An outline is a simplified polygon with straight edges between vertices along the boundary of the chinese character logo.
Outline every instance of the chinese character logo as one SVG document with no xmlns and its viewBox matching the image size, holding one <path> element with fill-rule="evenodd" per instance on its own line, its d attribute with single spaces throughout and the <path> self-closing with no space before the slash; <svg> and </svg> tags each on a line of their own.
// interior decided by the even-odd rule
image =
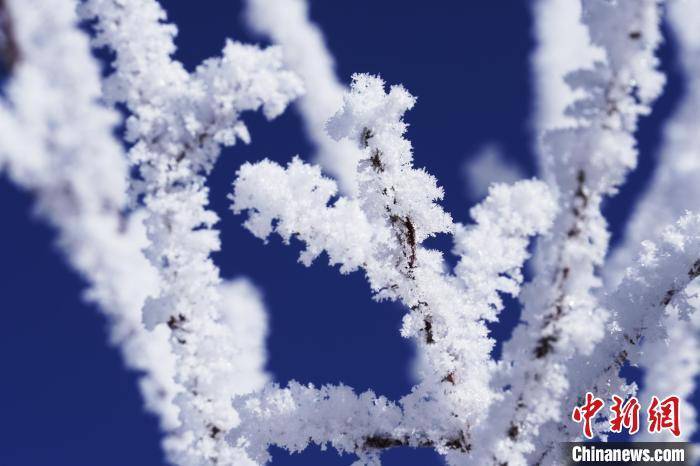
<svg viewBox="0 0 700 466">
<path fill-rule="evenodd" d="M 583 431 L 584 435 L 589 439 L 593 439 L 592 426 L 592 420 L 598 412 L 604 405 L 604 403 L 602 399 L 594 397 L 593 393 L 587 392 L 585 404 L 583 406 L 575 408 L 572 414 L 572 419 L 578 423 L 584 422 Z"/>
<path fill-rule="evenodd" d="M 668 396 L 661 401 L 657 396 L 653 396 L 646 412 L 648 424 L 647 429 L 649 433 L 659 433 L 665 430 L 669 431 L 676 437 L 680 436 L 680 420 L 679 416 L 680 400 L 678 396 Z M 641 405 L 636 397 L 631 397 L 626 400 L 614 394 L 612 398 L 613 403 L 610 408 L 611 414 L 609 421 L 611 432 L 620 433 L 624 427 L 631 435 L 638 432 L 640 428 L 640 417 Z M 573 421 L 583 425 L 583 435 L 589 439 L 593 438 L 592 422 L 595 417 L 604 406 L 604 401 L 587 391 L 583 406 L 575 406 L 571 416 Z"/>
<path fill-rule="evenodd" d="M 680 401 L 678 396 L 670 396 L 660 401 L 658 397 L 653 396 L 647 412 L 649 425 L 647 430 L 651 433 L 658 432 L 667 429 L 676 437 L 680 436 L 679 413 L 679 407 Z"/>
<path fill-rule="evenodd" d="M 618 433 L 622 432 L 622 427 L 628 429 L 629 434 L 634 434 L 638 432 L 639 428 L 639 417 L 640 405 L 636 397 L 632 397 L 623 403 L 623 399 L 615 394 L 612 398 L 614 403 L 611 409 L 613 415 L 610 420 L 610 431 Z"/>
</svg>

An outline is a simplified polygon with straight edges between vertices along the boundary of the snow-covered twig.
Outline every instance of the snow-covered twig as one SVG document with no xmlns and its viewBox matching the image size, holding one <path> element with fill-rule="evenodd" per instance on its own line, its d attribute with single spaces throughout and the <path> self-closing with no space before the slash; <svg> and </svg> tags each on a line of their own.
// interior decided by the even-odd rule
<svg viewBox="0 0 700 466">
<path fill-rule="evenodd" d="M 572 88 L 565 80 L 570 73 L 583 69 L 593 69 L 595 62 L 605 60 L 605 55 L 602 49 L 591 44 L 588 30 L 581 20 L 581 12 L 582 6 L 580 1 L 560 0 L 536 0 L 531 3 L 534 20 L 534 30 L 537 41 L 531 60 L 533 70 L 535 99 L 534 106 L 533 125 L 538 135 L 552 129 L 577 126 L 580 122 L 576 116 L 567 113 L 566 109 L 579 99 L 585 96 L 585 90 Z"/>
<path fill-rule="evenodd" d="M 569 85 L 585 90 L 585 97 L 576 101 L 568 110 L 574 118 L 581 120 L 580 126 L 552 130 L 545 133 L 542 146 L 542 164 L 545 179 L 557 190 L 560 213 L 555 221 L 552 235 L 539 242 L 536 263 L 537 278 L 523 295 L 523 319 L 528 325 L 519 327 L 504 350 L 505 384 L 509 385 L 506 402 L 499 404 L 491 416 L 506 420 L 484 429 L 482 445 L 490 445 L 492 461 L 512 466 L 526 464 L 526 455 L 535 452 L 540 428 L 545 422 L 560 420 L 563 400 L 568 390 L 568 362 L 574 354 L 588 354 L 604 336 L 604 324 L 608 313 L 598 306 L 594 291 L 601 284 L 595 268 L 602 266 L 608 243 L 607 225 L 601 213 L 601 203 L 605 197 L 615 193 L 627 173 L 636 163 L 636 150 L 633 136 L 639 116 L 649 112 L 649 105 L 660 92 L 664 81 L 663 76 L 656 70 L 657 62 L 654 52 L 660 40 L 659 2 L 655 0 L 624 0 L 613 3 L 602 0 L 584 0 L 582 4 L 583 20 L 595 45 L 603 48 L 607 61 L 597 63 L 592 70 L 582 69 L 568 76 Z M 540 446 L 549 442 L 539 438 Z"/>
<path fill-rule="evenodd" d="M 700 125 L 700 37 L 697 26 L 700 15 L 700 4 L 696 1 L 674 1 L 668 3 L 667 12 L 668 23 L 677 45 L 679 63 L 685 79 L 683 100 L 675 114 L 666 125 L 661 146 L 658 151 L 657 165 L 650 186 L 636 206 L 632 217 L 627 225 L 623 242 L 613 253 L 604 270 L 608 289 L 615 289 L 626 269 L 640 251 L 642 241 L 655 237 L 662 233 L 664 227 L 689 210 L 698 209 L 697 200 L 700 196 L 697 180 L 700 176 L 700 139 L 696 130 Z M 666 319 L 667 338 L 645 343 L 645 349 L 639 358 L 639 366 L 645 369 L 644 390 L 639 396 L 643 403 L 655 394 L 662 397 L 674 394 L 686 398 L 683 408 L 682 435 L 688 439 L 695 429 L 694 410 L 689 398 L 695 387 L 695 378 L 700 368 L 697 349 L 700 320 L 700 314 L 694 313 L 689 319 L 679 319 L 678 312 L 670 312 Z M 697 301 L 693 300 L 690 305 L 697 308 Z"/>
<path fill-rule="evenodd" d="M 176 424 L 177 412 L 173 405 L 175 362 L 169 351 L 166 327 L 145 330 L 141 312 L 145 299 L 158 293 L 157 274 L 140 251 L 146 244 L 141 212 L 130 214 L 127 209 L 128 166 L 120 145 L 112 134 L 119 115 L 100 104 L 100 71 L 90 52 L 88 37 L 78 28 L 74 2 L 67 0 L 9 0 L 1 4 L 5 49 L 11 43 L 10 73 L 0 105 L 0 165 L 13 182 L 35 194 L 38 213 L 57 229 L 59 244 L 71 265 L 83 275 L 90 285 L 85 297 L 97 304 L 109 321 L 112 342 L 120 347 L 127 365 L 144 373 L 140 383 L 148 408 L 158 414 L 164 427 Z"/>
<path fill-rule="evenodd" d="M 604 302 L 604 306 L 611 312 L 611 321 L 609 325 L 610 336 L 600 343 L 585 364 L 580 360 L 575 362 L 581 369 L 575 381 L 577 386 L 591 388 L 599 397 L 609 396 L 627 385 L 617 372 L 625 362 L 636 364 L 645 350 L 644 345 L 666 338 L 665 318 L 669 317 L 666 311 L 670 304 L 676 313 L 688 308 L 687 300 L 692 297 L 687 293 L 687 286 L 700 275 L 700 215 L 689 213 L 667 228 L 656 240 L 643 242 L 643 248 L 636 265 L 628 268 L 622 281 L 615 291 Z"/>
<path fill-rule="evenodd" d="M 14 26 L 8 5 L 7 0 L 0 0 L 0 58 L 6 71 L 11 71 L 20 59 L 19 49 L 15 35 Z"/>
<path fill-rule="evenodd" d="M 458 228 L 455 252 L 463 257 L 453 275 L 446 271 L 441 252 L 422 247 L 423 240 L 438 233 L 455 230 L 450 218 L 435 201 L 442 198 L 442 191 L 425 171 L 412 168 L 411 145 L 403 136 L 406 126 L 402 119 L 403 114 L 415 101 L 401 86 L 393 86 L 387 94 L 381 79 L 366 75 L 356 75 L 342 110 L 328 124 L 331 136 L 349 138 L 359 146 L 363 155 L 358 165 L 358 196 L 354 199 L 340 198 L 331 203 L 338 189 L 333 181 L 322 177 L 319 169 L 295 159 L 285 168 L 268 161 L 242 166 L 234 186 L 233 210 L 250 212 L 245 226 L 258 237 L 265 239 L 274 231 L 287 242 L 295 235 L 307 245 L 299 260 L 307 265 L 323 251 L 328 252 L 330 264 L 339 264 L 341 272 L 346 273 L 363 268 L 377 299 L 398 300 L 411 310 L 404 318 L 402 336 L 413 338 L 422 349 L 420 369 L 422 380 L 401 402 L 405 425 L 421 433 L 420 441 L 409 439 L 409 443 L 428 443 L 444 453 L 467 453 L 471 448 L 468 438 L 470 426 L 478 422 L 494 397 L 489 388 L 491 340 L 482 319 L 493 319 L 502 307 L 497 291 L 517 294 L 522 279 L 519 270 L 527 256 L 528 237 L 545 231 L 549 226 L 556 207 L 543 183 L 525 180 L 512 187 L 495 186 L 486 200 L 471 212 L 478 226 Z M 498 255 L 502 260 L 494 262 L 491 254 Z"/>
<path fill-rule="evenodd" d="M 641 431 L 635 436 L 634 441 L 690 441 L 697 428 L 697 413 L 691 398 L 696 388 L 695 378 L 700 371 L 700 346 L 697 341 L 700 330 L 700 312 L 696 312 L 700 305 L 697 300 L 698 292 L 697 281 L 685 290 L 689 296 L 684 297 L 683 307 L 690 305 L 694 310 L 693 314 L 685 319 L 681 317 L 674 306 L 667 308 L 667 313 L 662 317 L 666 338 L 643 342 L 644 348 L 637 358 L 637 364 L 644 369 L 643 390 L 636 395 L 642 406 L 649 406 L 653 396 L 663 399 L 670 396 L 678 396 L 682 401 L 679 423 L 681 427 L 680 436 L 676 437 L 668 431 L 650 433 Z"/>
<path fill-rule="evenodd" d="M 309 5 L 307 0 L 247 0 L 246 18 L 248 23 L 254 30 L 271 38 L 274 43 L 283 49 L 285 63 L 300 76 L 305 85 L 306 93 L 297 101 L 308 137 L 316 146 L 316 157 L 321 166 L 338 180 L 341 190 L 348 195 L 356 195 L 356 166 L 361 155 L 356 146 L 350 141 L 333 141 L 325 131 L 325 123 L 337 110 L 341 105 L 346 88 L 338 79 L 335 72 L 335 61 L 327 47 L 321 29 L 309 18 Z"/>
<path fill-rule="evenodd" d="M 156 0 L 83 0 L 78 9 L 97 46 L 113 51 L 112 72 L 103 82 L 70 0 L 0 0 L 0 58 L 8 75 L 0 102 L 0 167 L 16 184 L 35 193 L 39 213 L 56 227 L 63 251 L 90 284 L 88 295 L 108 315 L 113 341 L 121 347 L 128 365 L 144 372 L 141 382 L 147 406 L 161 417 L 168 460 L 180 466 L 252 465 L 268 461 L 272 444 L 297 453 L 313 443 L 358 456 L 358 465 L 378 465 L 381 452 L 394 447 L 434 448 L 452 465 L 561 464 L 556 443 L 579 437 L 567 415 L 586 390 L 604 398 L 635 391 L 619 374 L 627 362 L 648 368 L 645 399 L 652 395 L 690 395 L 697 370 L 697 289 L 700 272 L 700 216 L 692 202 L 698 171 L 695 130 L 700 34 L 696 33 L 697 2 L 674 2 L 670 9 L 689 83 L 688 100 L 666 132 L 663 160 L 620 248 L 607 263 L 609 233 L 600 205 L 617 190 L 636 163 L 635 130 L 663 86 L 664 78 L 656 69 L 661 0 L 581 0 L 581 7 L 561 0 L 537 1 L 537 35 L 543 43 L 533 62 L 538 71 L 540 165 L 547 183 L 531 180 L 492 185 L 485 200 L 470 211 L 473 224 L 456 225 L 440 205 L 444 191 L 426 170 L 415 168 L 404 115 L 416 101 L 401 85 L 388 88 L 378 76 L 356 74 L 348 91 L 335 77 L 331 55 L 303 0 L 248 0 L 247 21 L 282 46 L 263 49 L 227 40 L 220 56 L 206 60 L 190 72 L 174 58 L 176 29 Z M 417 383 L 402 399 L 392 401 L 368 391 L 357 395 L 349 386 L 271 385 L 264 370 L 266 319 L 259 291 L 244 279 L 224 283 L 210 255 L 220 247 L 216 215 L 208 206 L 207 178 L 224 147 L 251 140 L 241 113 L 261 110 L 268 119 L 278 116 L 302 91 L 302 80 L 310 91 L 299 104 L 309 137 L 317 146 L 321 168 L 294 157 L 285 168 L 268 160 L 243 164 L 234 183 L 232 211 L 248 214 L 244 226 L 265 242 L 274 232 L 288 244 L 294 237 L 305 245 L 298 260 L 307 266 L 324 252 L 343 274 L 362 270 L 375 299 L 400 302 L 407 310 L 400 332 L 418 346 Z M 505 347 L 503 361 L 494 361 L 487 323 L 498 320 L 504 294 L 522 298 L 523 321 Z M 439 234 L 452 235 L 457 264 L 454 268 L 425 241 Z M 129 146 L 128 157 L 111 133 L 119 114 L 102 106 L 105 102 L 127 112 L 124 139 Z M 520 295 L 531 239 L 544 234 L 537 246 L 533 280 Z M 683 411 L 684 436 L 692 434 L 695 412 Z M 673 387 L 655 375 L 674 367 Z M 604 439 L 609 428 L 597 422 L 595 432 Z M 324 177 L 322 167 L 339 181 Z M 676 351 L 663 353 L 670 341 Z"/>
<path fill-rule="evenodd" d="M 238 422 L 230 399 L 240 391 L 239 371 L 260 367 L 258 355 L 250 354 L 256 364 L 245 363 L 248 357 L 235 340 L 237 332 L 221 308 L 219 271 L 209 256 L 219 248 L 216 214 L 207 208 L 208 198 L 206 180 L 223 146 L 232 146 L 239 138 L 248 143 L 250 135 L 240 117 L 241 112 L 261 109 L 268 119 L 275 118 L 302 89 L 298 77 L 283 68 L 279 48 L 264 49 L 227 41 L 221 57 L 206 60 L 190 74 L 173 58 L 175 27 L 165 22 L 165 13 L 155 0 L 90 0 L 83 5 L 82 13 L 85 18 L 95 19 L 96 45 L 110 47 L 115 53 L 114 72 L 107 80 L 104 93 L 110 102 L 125 104 L 131 115 L 127 121 L 126 138 L 132 145 L 129 154 L 131 161 L 139 170 L 140 178 L 133 183 L 133 201 L 142 201 L 148 214 L 146 225 L 150 243 L 145 252 L 160 274 L 163 285 L 160 295 L 148 302 L 144 312 L 147 325 L 166 324 L 170 331 L 170 343 L 177 360 L 176 380 L 182 388 L 175 401 L 179 409 L 179 427 L 166 438 L 165 447 L 171 461 L 179 465 L 226 464 L 250 464 L 242 449 L 225 441 L 224 434 Z M 255 380 L 265 380 L 262 374 Z"/>
</svg>

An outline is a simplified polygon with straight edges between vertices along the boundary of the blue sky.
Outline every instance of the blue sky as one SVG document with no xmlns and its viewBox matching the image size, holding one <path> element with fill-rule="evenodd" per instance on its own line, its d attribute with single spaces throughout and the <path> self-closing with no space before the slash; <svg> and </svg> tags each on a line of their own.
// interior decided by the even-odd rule
<svg viewBox="0 0 700 466">
<path fill-rule="evenodd" d="M 79 298 L 85 284 L 64 262 L 54 243 L 55 233 L 31 215 L 32 198 L 0 177 L 0 195 L 4 212 L 0 245 L 0 287 L 3 309 L 0 344 L 0 466 L 155 466 L 163 464 L 156 420 L 142 410 L 134 373 L 124 371 L 118 352 L 107 344 L 104 318 Z M 388 83 L 403 83 L 419 100 L 407 117 L 416 163 L 435 175 L 446 192 L 444 205 L 457 221 L 466 221 L 473 200 L 467 199 L 461 165 L 484 144 L 497 143 L 511 162 L 531 176 L 535 173 L 530 124 L 532 101 L 529 55 L 533 45 L 528 1 L 477 0 L 462 2 L 436 0 L 427 8 L 423 2 L 357 0 L 350 2 L 312 0 L 311 15 L 324 31 L 337 62 L 339 75 L 346 83 L 353 72 L 379 73 Z M 284 163 L 297 154 L 308 160 L 312 152 L 294 108 L 270 124 L 259 115 L 247 115 L 254 143 L 226 150 L 211 177 L 211 204 L 221 217 L 223 251 L 214 256 L 225 278 L 247 275 L 261 288 L 270 314 L 269 369 L 280 384 L 292 379 L 319 384 L 342 382 L 361 391 L 370 388 L 395 400 L 410 389 L 412 346 L 397 333 L 404 310 L 397 305 L 372 303 L 367 283 L 359 272 L 345 277 L 327 266 L 323 257 L 308 269 L 297 263 L 298 245 L 284 246 L 276 237 L 266 246 L 241 227 L 242 218 L 231 215 L 226 197 L 240 163 L 267 157 Z M 220 51 L 226 37 L 248 42 L 260 42 L 240 21 L 241 1 L 204 0 L 193 2 L 163 1 L 171 19 L 180 27 L 178 56 L 189 68 Z M 619 196 L 605 207 L 616 240 L 620 227 L 653 168 L 662 122 L 675 109 L 683 84 L 675 72 L 673 43 L 666 43 L 662 50 L 662 65 L 670 80 L 652 115 L 642 120 L 640 131 L 640 166 Z M 348 465 L 352 459 L 313 449 L 301 455 L 289 456 L 275 449 L 275 465 Z M 439 465 L 439 457 L 428 451 L 395 450 L 384 455 L 384 465 Z M 516 306 L 509 306 L 503 324 L 493 330 L 501 340 L 518 317 Z M 449 243 L 438 238 L 434 243 L 447 248 Z"/>
</svg>

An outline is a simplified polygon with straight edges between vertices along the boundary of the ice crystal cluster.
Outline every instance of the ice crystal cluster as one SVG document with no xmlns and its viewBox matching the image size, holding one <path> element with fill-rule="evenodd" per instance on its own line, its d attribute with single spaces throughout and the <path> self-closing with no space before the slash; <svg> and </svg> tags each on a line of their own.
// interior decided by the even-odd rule
<svg viewBox="0 0 700 466">
<path fill-rule="evenodd" d="M 699 331 L 700 215 L 696 207 L 700 169 L 700 2 L 693 0 L 539 0 L 532 3 L 538 44 L 532 60 L 538 102 L 536 119 L 539 178 L 491 184 L 484 199 L 470 210 L 471 223 L 458 224 L 442 206 L 443 190 L 428 170 L 415 166 L 405 115 L 417 102 L 404 86 L 387 84 L 376 74 L 355 74 L 347 85 L 335 76 L 334 62 L 304 0 L 246 0 L 246 18 L 251 28 L 276 44 L 267 48 L 227 40 L 220 55 L 207 59 L 190 71 L 174 58 L 176 29 L 157 0 L 0 0 L 0 56 L 6 76 L 0 99 L 0 171 L 13 182 L 34 194 L 37 212 L 55 227 L 65 258 L 90 284 L 86 294 L 108 317 L 112 342 L 121 349 L 126 365 L 139 370 L 144 405 L 159 417 L 168 462 L 180 466 L 260 465 L 271 461 L 270 445 L 298 452 L 313 444 L 356 456 L 356 465 L 379 465 L 384 450 L 400 447 L 435 449 L 451 465 L 562 465 L 560 442 L 580 439 L 581 431 L 568 415 L 587 390 L 608 401 L 614 394 L 691 397 L 700 364 L 697 335 Z M 340 274 L 363 273 L 373 299 L 397 302 L 406 309 L 400 332 L 417 346 L 417 384 L 396 401 L 370 391 L 359 393 L 346 385 L 316 387 L 297 380 L 280 387 L 265 372 L 266 313 L 257 288 L 245 278 L 225 282 L 211 256 L 220 246 L 217 215 L 210 209 L 207 179 L 224 147 L 252 142 L 244 116 L 257 110 L 271 120 L 296 101 L 314 152 L 311 163 L 296 155 L 284 166 L 266 159 L 242 164 L 230 193 L 231 211 L 254 237 L 304 244 L 298 261 L 306 267 L 323 256 Z M 602 203 L 616 194 L 637 161 L 636 134 L 640 117 L 649 114 L 665 83 L 657 55 L 663 20 L 677 43 L 680 65 L 687 79 L 685 100 L 665 130 L 657 169 L 631 218 L 620 246 L 612 250 Z M 522 318 L 498 361 L 491 356 L 495 342 L 486 324 L 499 320 L 506 294 L 521 303 Z M 456 265 L 425 241 L 438 235 L 450 237 Z M 645 369 L 644 391 L 619 374 L 627 364 Z M 687 440 L 695 429 L 695 414 L 689 401 L 683 405 L 683 435 Z M 93 51 L 108 51 L 107 73 L 103 73 Z M 605 415 L 593 427 L 601 440 L 608 437 Z M 114 136 L 123 124 L 123 139 Z"/>
</svg>

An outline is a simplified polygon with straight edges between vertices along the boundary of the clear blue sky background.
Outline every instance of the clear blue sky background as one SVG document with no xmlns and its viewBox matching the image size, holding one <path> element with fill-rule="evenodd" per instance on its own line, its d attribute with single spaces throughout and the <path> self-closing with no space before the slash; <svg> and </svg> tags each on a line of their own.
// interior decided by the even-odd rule
<svg viewBox="0 0 700 466">
<path fill-rule="evenodd" d="M 0 178 L 3 215 L 0 249 L 0 295 L 2 303 L 0 361 L 0 466 L 163 466 L 156 420 L 142 410 L 134 373 L 124 371 L 118 352 L 106 344 L 105 322 L 96 309 L 80 301 L 85 282 L 68 268 L 54 245 L 55 232 L 31 216 L 32 198 Z M 474 0 L 466 2 L 437 0 L 430 3 L 390 0 L 312 1 L 312 16 L 322 27 L 337 61 L 339 76 L 346 82 L 353 72 L 379 73 L 390 83 L 403 83 L 420 100 L 407 117 L 417 165 L 426 167 L 446 190 L 445 206 L 458 221 L 466 221 L 472 200 L 466 198 L 461 163 L 484 143 L 497 142 L 512 161 L 530 175 L 535 174 L 529 125 L 532 103 L 529 57 L 534 43 L 527 1 Z M 294 108 L 269 125 L 260 115 L 247 115 L 254 144 L 225 151 L 212 176 L 211 203 L 221 217 L 223 251 L 214 257 L 225 278 L 247 275 L 262 289 L 270 313 L 269 370 L 281 384 L 291 379 L 318 384 L 342 382 L 361 391 L 370 388 L 395 400 L 410 389 L 411 344 L 397 333 L 404 310 L 397 305 L 372 303 L 366 282 L 359 273 L 344 277 L 321 260 L 308 269 L 297 263 L 298 245 L 284 246 L 276 239 L 266 246 L 241 228 L 241 218 L 230 215 L 227 197 L 236 169 L 244 161 L 268 157 L 284 163 L 296 154 L 308 159 L 312 150 L 301 129 L 299 116 Z M 191 69 L 204 58 L 218 54 L 225 38 L 261 42 L 247 31 L 240 19 L 241 1 L 207 0 L 193 2 L 165 0 L 171 18 L 180 28 L 178 57 Z M 667 90 L 655 106 L 654 115 L 643 120 L 640 128 L 641 162 L 630 183 L 606 209 L 618 240 L 621 226 L 653 167 L 662 122 L 675 109 L 683 84 L 675 73 L 673 44 L 665 44 L 662 51 L 663 68 L 670 73 Z M 348 465 L 352 458 L 313 449 L 291 457 L 280 450 L 274 450 L 275 465 Z M 384 454 L 384 465 L 441 465 L 436 453 L 400 449 Z M 502 324 L 493 329 L 499 340 L 507 336 L 520 311 L 511 302 Z M 437 246 L 448 247 L 448 242 L 437 240 Z"/>
</svg>

